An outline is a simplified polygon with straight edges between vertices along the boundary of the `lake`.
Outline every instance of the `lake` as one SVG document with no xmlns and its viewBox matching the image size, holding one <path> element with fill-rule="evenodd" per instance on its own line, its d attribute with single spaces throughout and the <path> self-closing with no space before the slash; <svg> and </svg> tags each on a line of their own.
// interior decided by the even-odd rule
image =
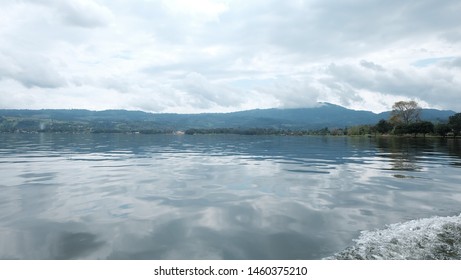
<svg viewBox="0 0 461 280">
<path fill-rule="evenodd" d="M 387 225 L 436 216 L 457 216 L 461 211 L 461 141 L 457 139 L 417 139 L 348 137 L 200 135 L 49 134 L 0 134 L 0 259 L 320 259 L 331 256 L 351 245 L 363 230 L 383 229 Z"/>
</svg>

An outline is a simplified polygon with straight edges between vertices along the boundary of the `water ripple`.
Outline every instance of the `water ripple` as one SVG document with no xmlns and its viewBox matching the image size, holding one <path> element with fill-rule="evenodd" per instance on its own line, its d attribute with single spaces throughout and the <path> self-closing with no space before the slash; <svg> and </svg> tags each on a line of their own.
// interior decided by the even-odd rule
<svg viewBox="0 0 461 280">
<path fill-rule="evenodd" d="M 459 189 L 461 158 L 458 140 L 366 139 L 339 137 L 285 137 L 212 135 L 208 136 L 138 135 L 74 135 L 40 134 L 34 135 L 0 134 L 0 241 L 0 259 L 99 259 L 141 258 L 154 259 L 321 259 L 343 249 L 364 230 L 369 231 L 406 220 L 461 212 L 461 197 Z"/>
</svg>

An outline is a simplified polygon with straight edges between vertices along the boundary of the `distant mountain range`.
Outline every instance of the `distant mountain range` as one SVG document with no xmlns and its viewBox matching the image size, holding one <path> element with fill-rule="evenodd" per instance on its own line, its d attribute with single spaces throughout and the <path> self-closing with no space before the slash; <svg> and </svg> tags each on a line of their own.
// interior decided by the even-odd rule
<svg viewBox="0 0 461 280">
<path fill-rule="evenodd" d="M 112 110 L 101 111 L 48 109 L 40 110 L 18 110 L 6 109 L 0 110 L 0 122 L 13 119 L 41 122 L 68 122 L 84 124 L 89 123 L 123 124 L 143 129 L 148 128 L 162 130 L 185 130 L 191 128 L 258 128 L 289 129 L 293 130 L 329 128 L 341 128 L 366 124 L 375 124 L 381 119 L 388 119 L 391 112 L 385 112 L 378 114 L 368 111 L 354 110 L 328 103 L 320 103 L 318 107 L 293 109 L 259 109 L 229 113 L 178 114 L 162 113 L 149 113 L 140 111 Z M 457 112 L 448 110 L 422 109 L 421 118 L 428 121 L 441 122 L 445 121 Z"/>
</svg>

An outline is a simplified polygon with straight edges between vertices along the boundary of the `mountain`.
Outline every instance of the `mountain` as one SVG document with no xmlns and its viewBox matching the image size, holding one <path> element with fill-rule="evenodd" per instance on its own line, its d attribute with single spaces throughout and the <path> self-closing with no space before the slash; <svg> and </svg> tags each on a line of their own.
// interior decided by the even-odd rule
<svg viewBox="0 0 461 280">
<path fill-rule="evenodd" d="M 370 111 L 354 110 L 328 103 L 321 103 L 318 107 L 308 108 L 284 109 L 258 109 L 228 113 L 183 114 L 151 114 L 157 122 L 167 127 L 173 127 L 177 129 L 200 128 L 263 128 L 286 129 L 318 129 L 326 127 L 333 128 L 342 128 L 350 126 L 366 124 L 375 124 L 381 119 L 389 119 L 390 112 L 385 112 L 377 114 Z M 423 109 L 421 115 L 423 120 L 434 121 L 447 121 L 448 117 L 455 114 L 455 111 L 430 109 Z"/>
<path fill-rule="evenodd" d="M 79 110 L 0 110 L 0 128 L 19 129 L 33 130 L 37 126 L 44 127 L 49 126 L 58 127 L 65 130 L 80 131 L 86 127 L 91 127 L 91 130 L 109 131 L 144 130 L 183 130 L 191 128 L 264 128 L 297 130 L 306 129 L 318 129 L 326 127 L 333 128 L 341 128 L 365 124 L 375 124 L 381 119 L 388 119 L 391 112 L 385 112 L 378 114 L 368 111 L 353 110 L 329 103 L 319 103 L 319 106 L 311 108 L 285 109 L 259 109 L 229 113 L 178 114 L 161 113 L 157 114 L 138 111 L 114 110 L 99 111 Z M 454 115 L 455 111 L 430 109 L 423 109 L 421 114 L 422 120 L 435 121 L 446 121 L 450 115 Z"/>
</svg>

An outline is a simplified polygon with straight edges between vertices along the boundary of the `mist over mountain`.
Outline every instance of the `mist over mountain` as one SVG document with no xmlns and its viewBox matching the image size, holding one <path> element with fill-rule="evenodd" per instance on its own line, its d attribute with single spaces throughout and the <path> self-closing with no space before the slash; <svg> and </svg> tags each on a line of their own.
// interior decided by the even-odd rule
<svg viewBox="0 0 461 280">
<path fill-rule="evenodd" d="M 183 130 L 193 128 L 265 128 L 298 130 L 302 129 L 341 128 L 366 124 L 375 124 L 381 119 L 389 119 L 390 111 L 377 114 L 369 111 L 354 110 L 328 103 L 319 103 L 319 106 L 311 108 L 283 109 L 258 109 L 228 113 L 179 114 L 161 113 L 149 113 L 141 111 L 113 110 L 98 111 L 49 109 L 39 110 L 0 110 L 1 120 L 14 119 L 29 122 L 29 126 L 33 126 L 35 122 L 39 123 L 48 122 L 70 122 L 81 125 L 89 123 L 109 126 L 122 123 L 135 129 Z M 422 120 L 441 122 L 445 121 L 456 112 L 450 110 L 422 109 L 421 116 Z"/>
</svg>

